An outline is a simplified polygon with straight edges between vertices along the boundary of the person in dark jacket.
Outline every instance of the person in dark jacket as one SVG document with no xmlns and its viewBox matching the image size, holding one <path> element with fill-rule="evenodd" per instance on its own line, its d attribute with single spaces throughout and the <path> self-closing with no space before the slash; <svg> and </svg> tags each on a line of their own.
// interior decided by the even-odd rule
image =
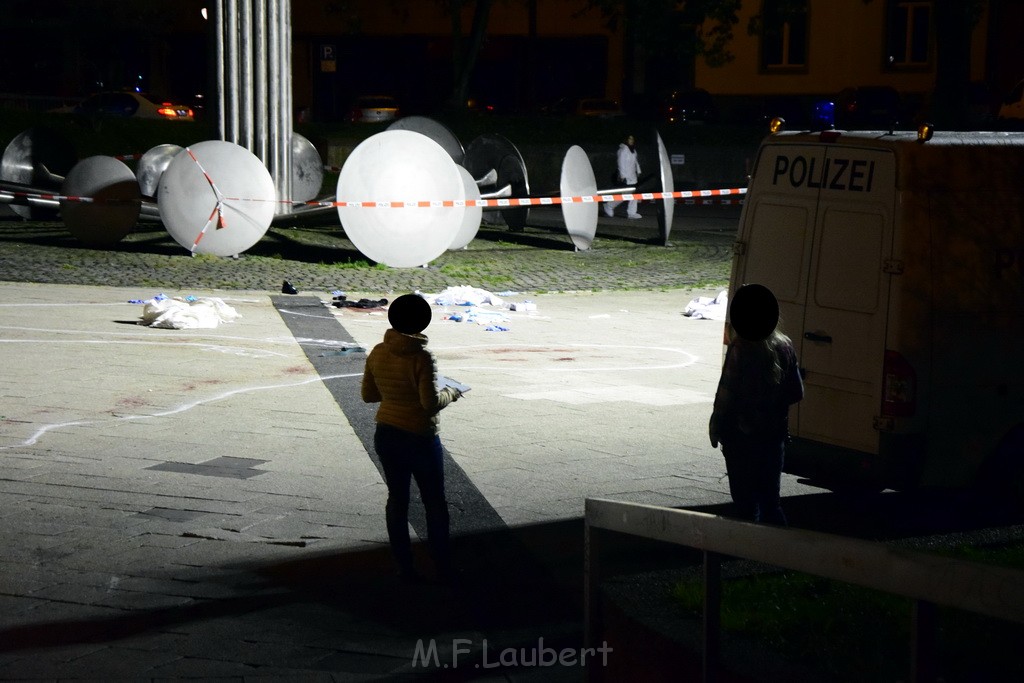
<svg viewBox="0 0 1024 683">
<path fill-rule="evenodd" d="M 779 309 L 777 300 L 768 288 L 756 283 L 740 286 L 735 293 L 729 307 L 732 339 L 728 347 L 709 425 L 710 442 L 715 449 L 721 443 L 728 475 L 731 495 L 740 515 L 748 519 L 782 525 L 787 523 L 781 504 L 780 491 L 785 445 L 788 438 L 788 411 L 790 406 L 802 400 L 804 391 L 796 354 L 791 341 L 779 328 Z"/>
<path fill-rule="evenodd" d="M 428 338 L 421 333 L 431 322 L 431 306 L 417 294 L 405 294 L 394 300 L 387 311 L 392 327 L 385 332 L 383 341 L 375 346 L 368 355 L 362 380 L 361 393 L 364 403 L 381 403 L 376 415 L 375 448 L 382 466 L 387 487 L 386 522 L 390 545 L 401 576 L 409 581 L 419 578 L 414 566 L 408 522 L 411 480 L 415 479 L 424 506 L 429 547 L 439 578 L 448 578 L 452 571 L 449 544 L 449 514 L 444 485 L 443 450 L 439 435 L 439 412 L 463 394 L 450 385 L 438 390 L 436 360 L 427 348 Z"/>
</svg>

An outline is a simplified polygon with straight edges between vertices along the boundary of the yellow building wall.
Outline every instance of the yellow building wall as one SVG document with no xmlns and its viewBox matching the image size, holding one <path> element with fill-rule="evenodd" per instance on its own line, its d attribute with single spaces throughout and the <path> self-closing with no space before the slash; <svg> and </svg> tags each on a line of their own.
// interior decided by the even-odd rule
<svg viewBox="0 0 1024 683">
<path fill-rule="evenodd" d="M 807 69 L 797 73 L 771 73 L 761 70 L 759 55 L 760 39 L 747 33 L 748 22 L 762 9 L 760 0 L 744 0 L 729 48 L 736 58 L 723 67 L 710 67 L 699 59 L 696 67 L 696 85 L 714 94 L 725 95 L 819 94 L 834 93 L 848 86 L 872 85 L 891 86 L 904 93 L 928 93 L 934 86 L 934 64 L 921 71 L 890 72 L 883 69 L 886 1 L 880 0 L 865 3 L 846 0 L 809 0 L 809 45 Z M 972 43 L 972 79 L 980 80 L 984 77 L 985 35 L 985 17 L 975 28 Z"/>
<path fill-rule="evenodd" d="M 365 35 L 409 35 L 434 36 L 446 40 L 452 36 L 451 20 L 440 4 L 431 0 L 356 0 L 348 12 L 337 9 L 343 5 L 317 0 L 292 0 L 293 14 L 293 33 L 298 37 L 308 35 L 344 35 L 356 30 Z M 539 37 L 556 37 L 590 35 L 605 36 L 608 40 L 606 97 L 620 99 L 624 77 L 624 43 L 621 33 L 609 31 L 599 10 L 584 11 L 585 4 L 580 0 L 537 0 L 537 33 Z M 528 16 L 525 3 L 519 0 L 501 0 L 494 2 L 489 17 L 487 36 L 527 36 L 529 31 Z M 472 27 L 473 7 L 472 3 L 462 12 L 462 34 L 468 37 Z M 308 59 L 298 54 L 295 60 L 308 68 Z"/>
</svg>

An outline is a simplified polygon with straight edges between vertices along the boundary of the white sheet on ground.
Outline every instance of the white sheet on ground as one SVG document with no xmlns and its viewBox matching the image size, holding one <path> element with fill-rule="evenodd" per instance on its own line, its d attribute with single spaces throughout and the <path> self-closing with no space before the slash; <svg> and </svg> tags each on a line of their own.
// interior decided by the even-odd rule
<svg viewBox="0 0 1024 683">
<path fill-rule="evenodd" d="M 418 293 L 430 303 L 438 306 L 450 305 L 484 305 L 503 306 L 503 300 L 494 294 L 485 290 L 467 286 L 452 286 L 437 294 Z"/>
<path fill-rule="evenodd" d="M 152 327 L 174 329 L 203 329 L 216 328 L 222 322 L 232 322 L 241 317 L 234 309 L 219 298 L 207 297 L 188 301 L 180 298 L 149 299 L 145 304 L 140 324 Z"/>
<path fill-rule="evenodd" d="M 728 308 L 728 292 L 724 290 L 715 297 L 698 297 L 692 300 L 687 306 L 682 315 L 695 319 L 705 319 L 710 320 L 725 321 Z"/>
</svg>

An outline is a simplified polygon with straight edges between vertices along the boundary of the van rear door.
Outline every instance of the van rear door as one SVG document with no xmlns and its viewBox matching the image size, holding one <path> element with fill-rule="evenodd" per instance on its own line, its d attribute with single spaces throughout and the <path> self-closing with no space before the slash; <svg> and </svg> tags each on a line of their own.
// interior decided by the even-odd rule
<svg viewBox="0 0 1024 683">
<path fill-rule="evenodd" d="M 755 167 L 742 218 L 740 239 L 734 261 L 732 291 L 746 283 L 757 283 L 768 287 L 779 301 L 781 329 L 791 336 L 800 358 L 801 334 L 806 300 L 812 241 L 816 217 L 818 192 L 793 188 L 787 178 L 791 159 L 799 156 L 819 170 L 823 165 L 826 151 L 825 146 L 769 144 L 762 147 Z M 790 432 L 799 433 L 799 409 L 790 410 Z"/>
<path fill-rule="evenodd" d="M 877 454 L 879 438 L 873 422 L 880 410 L 889 297 L 888 259 L 892 253 L 895 203 L 895 157 L 891 151 L 835 146 L 828 148 L 820 180 L 819 209 L 816 216 L 802 325 L 793 331 L 801 336 L 800 360 L 805 372 L 805 399 L 800 405 L 799 437 L 867 453 Z"/>
<path fill-rule="evenodd" d="M 760 283 L 771 289 L 779 300 L 782 329 L 793 339 L 805 376 L 805 399 L 790 411 L 790 430 L 794 437 L 869 453 L 878 452 L 878 435 L 873 422 L 879 410 L 889 291 L 884 265 L 892 250 L 895 197 L 895 159 L 890 151 L 783 141 L 762 145 L 745 206 L 732 283 L 733 290 L 743 283 Z"/>
</svg>

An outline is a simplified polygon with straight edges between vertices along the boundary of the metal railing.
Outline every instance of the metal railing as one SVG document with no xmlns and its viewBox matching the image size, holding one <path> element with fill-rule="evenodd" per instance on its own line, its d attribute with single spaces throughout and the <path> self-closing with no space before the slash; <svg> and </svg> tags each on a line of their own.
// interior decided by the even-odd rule
<svg viewBox="0 0 1024 683">
<path fill-rule="evenodd" d="M 703 681 L 714 681 L 718 668 L 720 645 L 721 562 L 724 557 L 742 558 L 910 598 L 913 602 L 911 642 L 911 678 L 915 681 L 935 680 L 937 606 L 946 606 L 1000 619 L 1024 623 L 1024 571 L 1020 571 L 895 548 L 879 543 L 817 532 L 763 525 L 691 511 L 601 499 L 585 500 L 585 646 L 594 647 L 601 627 L 601 532 L 611 531 L 694 548 L 704 552 L 704 602 L 702 632 Z M 587 673 L 590 680 L 599 680 L 599 672 L 592 667 Z"/>
</svg>

